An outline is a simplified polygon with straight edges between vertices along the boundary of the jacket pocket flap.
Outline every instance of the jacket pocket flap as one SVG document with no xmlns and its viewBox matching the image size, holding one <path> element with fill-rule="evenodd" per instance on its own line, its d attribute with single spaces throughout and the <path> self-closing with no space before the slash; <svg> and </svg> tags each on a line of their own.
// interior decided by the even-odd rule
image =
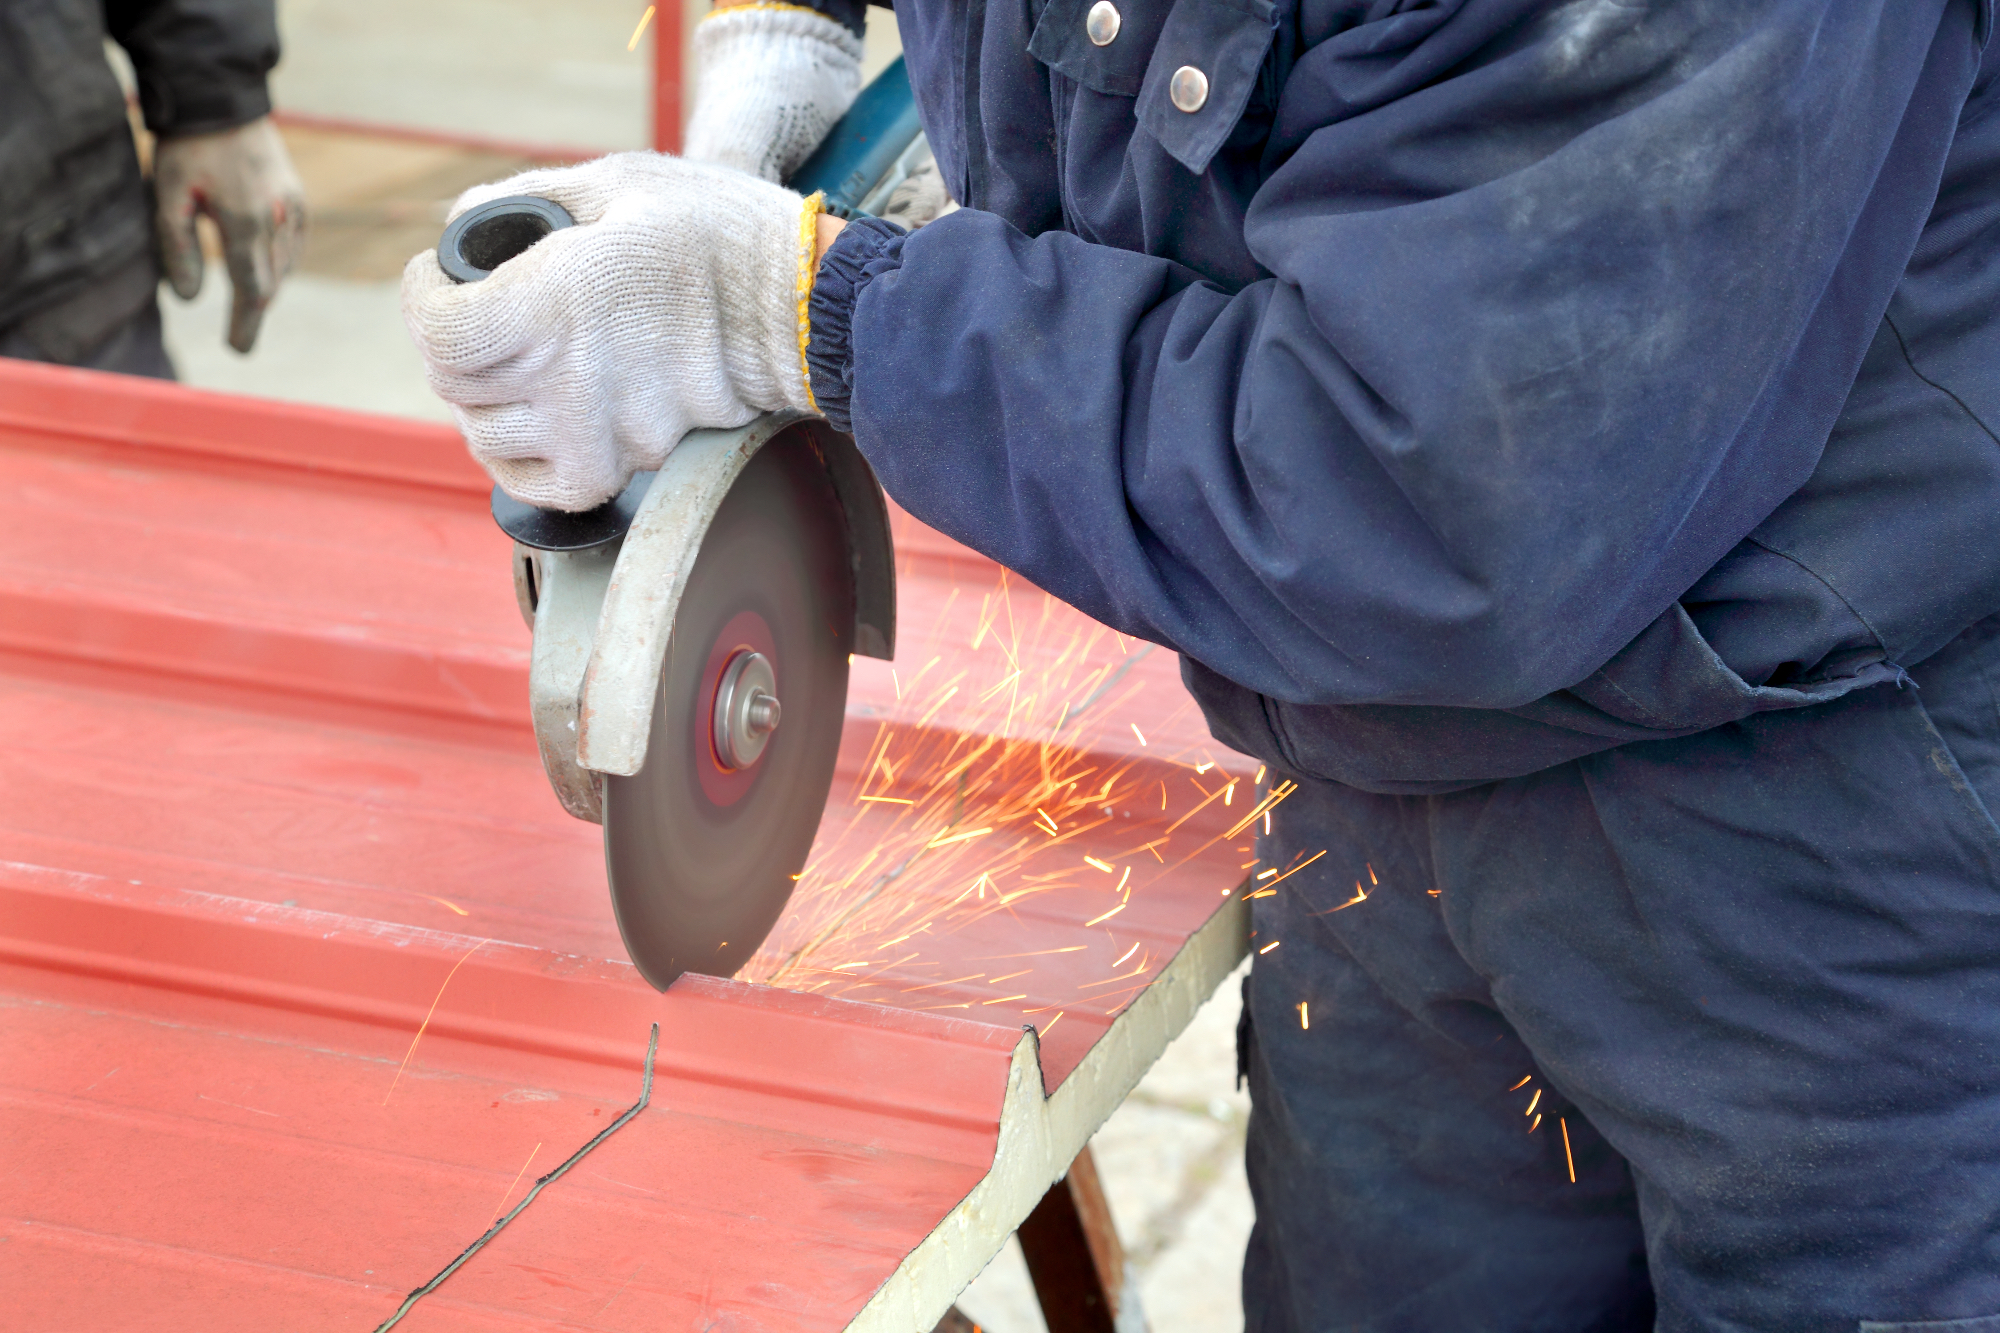
<svg viewBox="0 0 2000 1333">
<path fill-rule="evenodd" d="M 1088 89 L 1117 96 L 1137 97 L 1146 78 L 1148 57 L 1154 48 L 1170 8 L 1166 0 L 1113 0 L 1118 21 L 1113 38 L 1101 46 L 1092 41 L 1086 28 L 1095 0 L 1049 0 L 1030 37 L 1029 52 L 1037 59 Z"/>
<path fill-rule="evenodd" d="M 1259 79 L 1275 30 L 1274 0 L 1179 0 L 1168 16 L 1153 49 L 1137 105 L 1138 121 L 1175 159 L 1192 172 L 1201 173 L 1235 128 Z M 1191 111 L 1176 105 L 1172 91 L 1173 79 L 1184 68 L 1194 71 L 1205 84 L 1206 94 Z"/>
</svg>

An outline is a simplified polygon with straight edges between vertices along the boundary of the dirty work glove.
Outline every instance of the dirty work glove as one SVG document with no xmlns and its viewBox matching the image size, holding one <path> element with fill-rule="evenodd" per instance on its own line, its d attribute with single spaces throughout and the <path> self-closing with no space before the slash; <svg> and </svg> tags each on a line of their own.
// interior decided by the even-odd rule
<svg viewBox="0 0 2000 1333">
<path fill-rule="evenodd" d="M 499 197 L 527 193 L 561 203 L 578 225 L 552 233 L 478 282 L 458 285 L 440 271 L 434 250 L 410 260 L 403 278 L 403 312 L 434 391 L 450 405 L 472 453 L 510 496 L 540 506 L 580 512 L 617 495 L 636 470 L 654 469 L 691 428 L 741 426 L 763 411 L 787 407 L 815 411 L 803 359 L 805 296 L 810 294 L 818 195 L 810 199 L 742 173 L 653 153 L 632 151 L 569 168 L 530 171 L 462 194 L 452 215 Z"/>
<path fill-rule="evenodd" d="M 800 166 L 856 98 L 860 85 L 861 41 L 840 23 L 802 6 L 754 2 L 717 9 L 698 23 L 693 39 L 698 71 L 697 100 L 687 127 L 684 153 L 688 159 L 728 166 L 778 183 Z"/>
<path fill-rule="evenodd" d="M 254 344 L 264 311 L 299 255 L 306 227 L 304 191 L 276 128 L 266 116 L 226 131 L 162 138 L 155 146 L 156 235 L 166 276 L 177 295 L 191 301 L 201 289 L 204 261 L 196 226 L 197 215 L 210 215 L 220 232 L 233 295 L 228 341 L 237 351 L 247 353 Z"/>
</svg>

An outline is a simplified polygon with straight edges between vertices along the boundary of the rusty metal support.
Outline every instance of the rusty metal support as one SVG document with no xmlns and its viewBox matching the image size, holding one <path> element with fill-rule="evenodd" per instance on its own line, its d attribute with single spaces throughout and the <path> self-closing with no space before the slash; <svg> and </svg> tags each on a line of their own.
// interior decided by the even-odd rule
<svg viewBox="0 0 2000 1333">
<path fill-rule="evenodd" d="M 1121 1321 L 1120 1304 L 1125 1288 L 1123 1249 L 1087 1144 L 1064 1176 L 1046 1194 L 1017 1232 L 1049 1333 L 1128 1333 L 1144 1325 L 1130 1313 Z"/>
</svg>

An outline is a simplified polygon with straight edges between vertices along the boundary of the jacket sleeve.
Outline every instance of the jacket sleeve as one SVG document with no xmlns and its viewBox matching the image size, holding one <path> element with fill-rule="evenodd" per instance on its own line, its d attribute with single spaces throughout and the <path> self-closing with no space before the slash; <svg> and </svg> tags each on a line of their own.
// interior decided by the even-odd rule
<svg viewBox="0 0 2000 1333">
<path fill-rule="evenodd" d="M 864 35 L 866 12 L 869 7 L 893 8 L 889 0 L 794 0 L 802 7 L 811 9 L 841 23 L 857 36 Z"/>
<path fill-rule="evenodd" d="M 1249 206 L 1244 235 L 1268 277 L 1230 292 L 1166 261 L 1054 232 L 1030 239 L 988 214 L 963 210 L 908 236 L 849 227 L 827 261 L 846 275 L 814 298 L 815 393 L 853 432 L 893 496 L 912 512 L 1118 629 L 1175 647 L 1234 682 L 1293 703 L 1517 707 L 1584 679 L 1655 619 L 1809 476 L 1924 221 L 1978 55 L 1973 6 L 1956 0 L 1779 0 L 1775 3 L 1568 4 L 1481 31 L 1481 14 L 1523 7 L 1470 0 L 1349 28 L 1299 52 L 1276 104 L 1268 175 Z"/>
<path fill-rule="evenodd" d="M 280 56 L 273 0 L 105 0 L 106 30 L 130 55 L 138 81 L 140 103 L 148 128 L 160 135 L 191 134 L 229 129 L 270 113 L 266 77 Z"/>
</svg>

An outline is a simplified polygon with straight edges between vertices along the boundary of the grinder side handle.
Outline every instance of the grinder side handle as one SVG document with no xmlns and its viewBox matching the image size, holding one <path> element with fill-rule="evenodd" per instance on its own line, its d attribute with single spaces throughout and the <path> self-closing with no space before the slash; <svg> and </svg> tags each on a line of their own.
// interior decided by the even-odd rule
<svg viewBox="0 0 2000 1333">
<path fill-rule="evenodd" d="M 573 216 L 557 202 L 536 196 L 518 195 L 493 200 L 466 211 L 447 225 L 437 247 L 439 267 L 457 283 L 482 281 L 504 262 L 521 254 L 553 232 L 575 225 Z M 578 513 L 536 507 L 512 499 L 496 484 L 489 504 L 496 523 L 519 544 L 538 550 L 565 552 L 583 551 L 610 545 L 624 536 L 652 479 L 652 473 L 638 473 L 619 496 L 591 510 Z"/>
</svg>

